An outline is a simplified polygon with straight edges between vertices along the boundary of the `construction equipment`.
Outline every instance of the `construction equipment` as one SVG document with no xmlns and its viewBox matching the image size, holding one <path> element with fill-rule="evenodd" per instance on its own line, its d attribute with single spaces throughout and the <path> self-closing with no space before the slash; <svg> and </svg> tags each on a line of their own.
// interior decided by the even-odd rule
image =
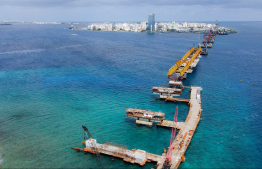
<svg viewBox="0 0 262 169">
<path fill-rule="evenodd" d="M 134 109 L 130 108 L 126 110 L 126 115 L 131 118 L 136 119 L 136 123 L 138 124 L 147 125 L 151 127 L 152 127 L 154 121 L 155 122 L 162 122 L 164 120 L 165 116 L 165 114 L 160 112 L 156 112 L 144 110 L 136 109 Z"/>
<path fill-rule="evenodd" d="M 200 55 L 207 55 L 208 53 L 207 49 L 208 45 L 207 45 L 205 40 L 204 43 L 205 44 L 200 44 L 200 33 L 199 35 L 199 43 L 198 47 L 202 49 L 201 50 Z M 210 42 L 211 46 L 212 48 L 212 45 Z M 210 45 L 209 46 L 210 48 Z"/>
<path fill-rule="evenodd" d="M 203 42 L 206 42 L 206 29 L 203 37 Z"/>
<path fill-rule="evenodd" d="M 163 169 L 170 169 L 170 168 L 172 164 L 171 163 L 172 159 L 171 161 L 172 156 L 173 144 L 173 143 L 175 139 L 177 121 L 178 111 L 178 107 L 177 105 L 176 110 L 174 117 L 172 131 L 171 133 L 170 144 L 168 148 L 168 153 L 167 151 L 166 159 L 163 165 Z"/>
<path fill-rule="evenodd" d="M 96 154 L 96 160 L 99 165 L 98 169 L 99 168 L 103 168 L 102 169 L 104 168 L 101 160 L 99 151 L 97 149 L 96 142 L 92 141 L 90 141 L 91 147 L 90 145 L 92 153 Z M 84 130 L 84 140 L 87 140 L 92 139 L 92 136 L 90 132 L 89 132 L 87 127 L 82 125 L 82 127 Z M 87 150 L 86 152 L 84 148 L 85 153 L 87 153 Z"/>
<path fill-rule="evenodd" d="M 193 54 L 192 58 L 189 59 L 186 63 L 186 64 L 181 70 L 179 74 L 180 77 L 181 75 L 181 78 L 188 69 L 194 61 L 201 51 L 201 48 L 194 48 L 195 53 Z"/>
<path fill-rule="evenodd" d="M 89 133 L 91 132 L 89 132 L 87 127 L 82 125 L 82 127 L 84 130 L 84 140 L 89 139 L 87 138 L 92 138 L 91 134 Z M 85 139 L 85 137 L 86 137 L 86 138 Z"/>
<path fill-rule="evenodd" d="M 200 55 L 208 55 L 208 53 L 207 48 L 203 48 L 200 53 Z"/>
<path fill-rule="evenodd" d="M 210 29 L 207 40 L 208 43 L 214 43 L 215 36 L 214 35 L 212 28 L 210 28 Z"/>
<path fill-rule="evenodd" d="M 182 81 L 183 78 L 186 78 L 188 73 L 192 73 L 193 69 L 192 68 L 196 66 L 199 60 L 198 58 L 200 57 L 199 53 L 201 52 L 201 48 L 191 47 L 189 51 L 180 59 L 176 62 L 176 64 L 171 67 L 168 72 L 168 79 L 169 79 L 168 83 L 171 88 L 176 87 L 174 88 L 180 89 L 184 89 Z M 161 94 L 163 98 L 172 97 L 171 95 Z"/>
<path fill-rule="evenodd" d="M 183 56 L 185 57 L 183 57 L 177 61 L 175 65 L 169 69 L 168 74 L 168 76 L 171 76 L 179 67 L 181 65 L 185 62 L 190 55 L 194 52 L 195 48 L 193 47 L 191 47 L 189 51 Z"/>
</svg>

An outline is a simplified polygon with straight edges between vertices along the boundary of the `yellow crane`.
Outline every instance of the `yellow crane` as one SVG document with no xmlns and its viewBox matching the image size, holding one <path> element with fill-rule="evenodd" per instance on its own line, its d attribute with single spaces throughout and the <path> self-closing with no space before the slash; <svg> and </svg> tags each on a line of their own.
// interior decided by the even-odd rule
<svg viewBox="0 0 262 169">
<path fill-rule="evenodd" d="M 179 76 L 183 76 L 186 71 L 188 70 L 189 66 L 193 63 L 195 59 L 199 54 L 201 52 L 201 48 L 196 48 L 195 47 L 196 51 L 193 56 L 186 64 L 180 72 Z"/>
<path fill-rule="evenodd" d="M 201 48 L 199 48 L 191 47 L 189 51 L 180 59 L 177 61 L 175 65 L 170 68 L 167 75 L 169 76 L 173 74 L 176 70 L 177 71 L 180 66 L 184 63 L 186 63 L 186 65 L 180 72 L 179 76 L 183 76 L 183 74 L 187 71 L 189 67 L 193 62 L 200 52 L 201 50 Z M 190 58 L 191 54 L 192 54 L 194 55 Z M 195 50 L 196 52 L 193 54 L 193 53 Z M 190 65 L 189 63 L 190 61 Z"/>
</svg>

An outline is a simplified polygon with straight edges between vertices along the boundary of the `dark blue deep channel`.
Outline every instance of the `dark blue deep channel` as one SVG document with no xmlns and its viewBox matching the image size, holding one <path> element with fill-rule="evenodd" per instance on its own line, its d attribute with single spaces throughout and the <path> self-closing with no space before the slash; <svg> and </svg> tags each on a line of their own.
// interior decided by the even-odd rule
<svg viewBox="0 0 262 169">
<path fill-rule="evenodd" d="M 171 130 L 166 128 L 141 126 L 136 125 L 135 121 L 126 117 L 125 112 L 127 108 L 136 108 L 166 112 L 166 119 L 172 120 L 177 105 L 179 106 L 178 121 L 184 121 L 189 109 L 187 104 L 179 103 L 169 103 L 159 100 L 155 100 L 157 96 L 151 93 L 151 87 L 167 85 L 167 73 L 169 68 L 188 51 L 193 44 L 198 45 L 198 34 L 182 33 L 140 33 L 126 32 L 72 31 L 68 29 L 68 25 L 29 25 L 15 24 L 7 26 L 0 26 L 0 159 L 3 168 L 98 168 L 94 155 L 79 153 L 71 148 L 75 146 L 82 147 L 83 135 L 82 125 L 86 125 L 93 136 L 99 143 L 112 142 L 118 144 L 126 145 L 128 149 L 137 148 L 151 153 L 162 154 L 164 148 L 168 148 Z M 262 22 L 221 22 L 220 25 L 237 29 L 238 33 L 225 36 L 217 36 L 212 48 L 207 56 L 203 56 L 197 66 L 183 83 L 188 86 L 194 85 L 203 87 L 202 96 L 202 113 L 200 122 L 185 155 L 187 160 L 178 168 L 258 168 L 262 166 L 262 132 L 261 128 L 262 98 L 262 45 Z M 149 168 L 154 167 L 155 163 L 148 163 L 143 167 L 127 163 L 118 158 L 112 161 L 109 156 L 101 155 L 105 168 Z M 185 91 L 181 97 L 189 99 L 189 92 Z M 79 36 L 70 36 L 75 33 Z"/>
</svg>

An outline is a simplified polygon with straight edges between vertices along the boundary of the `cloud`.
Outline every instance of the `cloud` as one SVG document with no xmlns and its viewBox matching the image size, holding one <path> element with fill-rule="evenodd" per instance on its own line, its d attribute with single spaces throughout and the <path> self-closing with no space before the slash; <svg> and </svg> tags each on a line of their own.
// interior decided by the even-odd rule
<svg viewBox="0 0 262 169">
<path fill-rule="evenodd" d="M 146 20 L 149 13 L 156 13 L 156 21 L 209 21 L 213 20 L 228 21 L 261 21 L 262 11 L 262 0 L 186 0 L 0 0 L 0 9 L 1 13 L 0 20 L 12 20 L 35 21 L 88 21 L 92 22 L 117 21 L 142 21 Z"/>
<path fill-rule="evenodd" d="M 104 6 L 142 6 L 140 5 L 147 6 L 199 6 L 199 5 L 207 7 L 207 8 L 213 6 L 211 7 L 233 8 L 247 8 L 262 9 L 262 1 L 260 0 L 205 0 L 0 0 L 0 6 L 12 6 L 35 7 L 41 8 L 48 7 L 69 7 L 74 8 L 81 7 Z"/>
<path fill-rule="evenodd" d="M 69 2 L 71 1 L 69 0 L 0 0 L 0 6 L 14 6 L 31 7 L 48 7 L 57 6 L 61 4 L 64 5 Z"/>
</svg>

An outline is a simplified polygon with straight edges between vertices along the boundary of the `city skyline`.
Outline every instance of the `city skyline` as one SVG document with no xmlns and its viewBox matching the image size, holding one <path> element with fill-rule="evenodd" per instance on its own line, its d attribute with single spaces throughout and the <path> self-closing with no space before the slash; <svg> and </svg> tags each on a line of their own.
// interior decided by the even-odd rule
<svg viewBox="0 0 262 169">
<path fill-rule="evenodd" d="M 228 1 L 224 0 L 216 1 L 201 0 L 197 1 L 189 0 L 185 1 L 179 0 L 175 1 L 165 0 L 161 1 L 151 0 L 140 1 L 136 0 L 127 0 L 123 1 L 117 0 L 95 0 L 97 1 L 89 0 L 27 0 L 23 1 L 19 0 L 0 0 L 0 7 L 1 13 L 0 20 L 36 21 L 61 21 L 68 22 L 66 21 L 87 22 L 122 22 L 145 21 L 150 13 L 153 13 L 157 16 L 155 22 L 162 21 L 213 21 L 217 20 L 222 21 L 262 21 L 262 0 L 252 0 L 248 1 L 242 0 L 232 0 Z"/>
</svg>

